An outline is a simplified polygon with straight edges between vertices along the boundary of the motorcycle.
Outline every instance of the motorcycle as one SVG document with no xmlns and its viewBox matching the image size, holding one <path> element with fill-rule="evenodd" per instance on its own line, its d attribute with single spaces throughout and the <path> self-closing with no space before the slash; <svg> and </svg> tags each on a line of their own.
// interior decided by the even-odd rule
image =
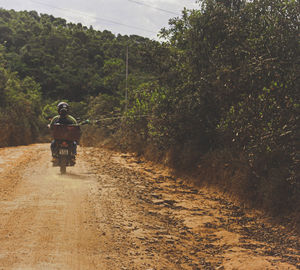
<svg viewBox="0 0 300 270">
<path fill-rule="evenodd" d="M 54 138 L 56 158 L 53 162 L 53 167 L 60 167 L 61 174 L 66 174 L 66 166 L 74 166 L 76 163 L 75 156 L 76 158 L 76 144 L 79 142 L 81 135 L 80 125 L 70 125 L 54 124 L 51 129 L 53 138 Z"/>
</svg>

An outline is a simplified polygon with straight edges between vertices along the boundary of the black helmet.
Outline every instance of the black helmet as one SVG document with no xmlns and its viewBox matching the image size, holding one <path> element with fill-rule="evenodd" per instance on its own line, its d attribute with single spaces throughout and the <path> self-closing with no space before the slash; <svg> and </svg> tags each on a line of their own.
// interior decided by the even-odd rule
<svg viewBox="0 0 300 270">
<path fill-rule="evenodd" d="M 59 115 L 64 116 L 62 117 L 66 116 L 69 111 L 69 105 L 65 102 L 60 102 L 57 106 L 58 111 Z"/>
</svg>

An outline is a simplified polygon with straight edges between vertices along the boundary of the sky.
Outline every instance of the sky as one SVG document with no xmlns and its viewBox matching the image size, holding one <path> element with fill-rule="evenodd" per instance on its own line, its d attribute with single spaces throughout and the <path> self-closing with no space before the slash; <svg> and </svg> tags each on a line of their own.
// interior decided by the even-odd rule
<svg viewBox="0 0 300 270">
<path fill-rule="evenodd" d="M 188 9 L 198 9 L 199 7 L 195 0 L 0 0 L 0 7 L 6 9 L 13 9 L 17 11 L 25 10 L 29 11 L 34 10 L 40 13 L 47 14 L 66 19 L 67 22 L 80 23 L 86 26 L 92 26 L 96 30 L 110 30 L 113 34 L 130 35 L 138 35 L 158 40 L 157 35 L 162 27 L 168 27 L 168 23 L 169 19 L 180 16 L 184 6 Z"/>
</svg>

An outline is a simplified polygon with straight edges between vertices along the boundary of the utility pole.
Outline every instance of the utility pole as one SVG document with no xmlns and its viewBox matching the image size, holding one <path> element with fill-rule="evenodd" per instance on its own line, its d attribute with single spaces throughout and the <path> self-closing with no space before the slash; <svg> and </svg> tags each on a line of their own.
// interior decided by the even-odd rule
<svg viewBox="0 0 300 270">
<path fill-rule="evenodd" d="M 125 111 L 127 114 L 128 104 L 128 46 L 127 44 L 126 51 L 126 74 L 125 89 Z"/>
</svg>

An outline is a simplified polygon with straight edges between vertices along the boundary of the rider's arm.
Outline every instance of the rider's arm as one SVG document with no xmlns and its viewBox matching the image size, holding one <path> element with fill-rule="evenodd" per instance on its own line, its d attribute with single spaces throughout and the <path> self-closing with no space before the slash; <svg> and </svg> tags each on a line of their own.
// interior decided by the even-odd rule
<svg viewBox="0 0 300 270">
<path fill-rule="evenodd" d="M 50 126 L 50 130 L 56 122 L 56 121 L 59 117 L 60 116 L 57 116 L 53 117 L 49 125 Z"/>
<path fill-rule="evenodd" d="M 68 115 L 69 120 L 72 121 L 73 124 L 76 125 L 78 124 L 76 119 L 70 115 Z"/>
</svg>

